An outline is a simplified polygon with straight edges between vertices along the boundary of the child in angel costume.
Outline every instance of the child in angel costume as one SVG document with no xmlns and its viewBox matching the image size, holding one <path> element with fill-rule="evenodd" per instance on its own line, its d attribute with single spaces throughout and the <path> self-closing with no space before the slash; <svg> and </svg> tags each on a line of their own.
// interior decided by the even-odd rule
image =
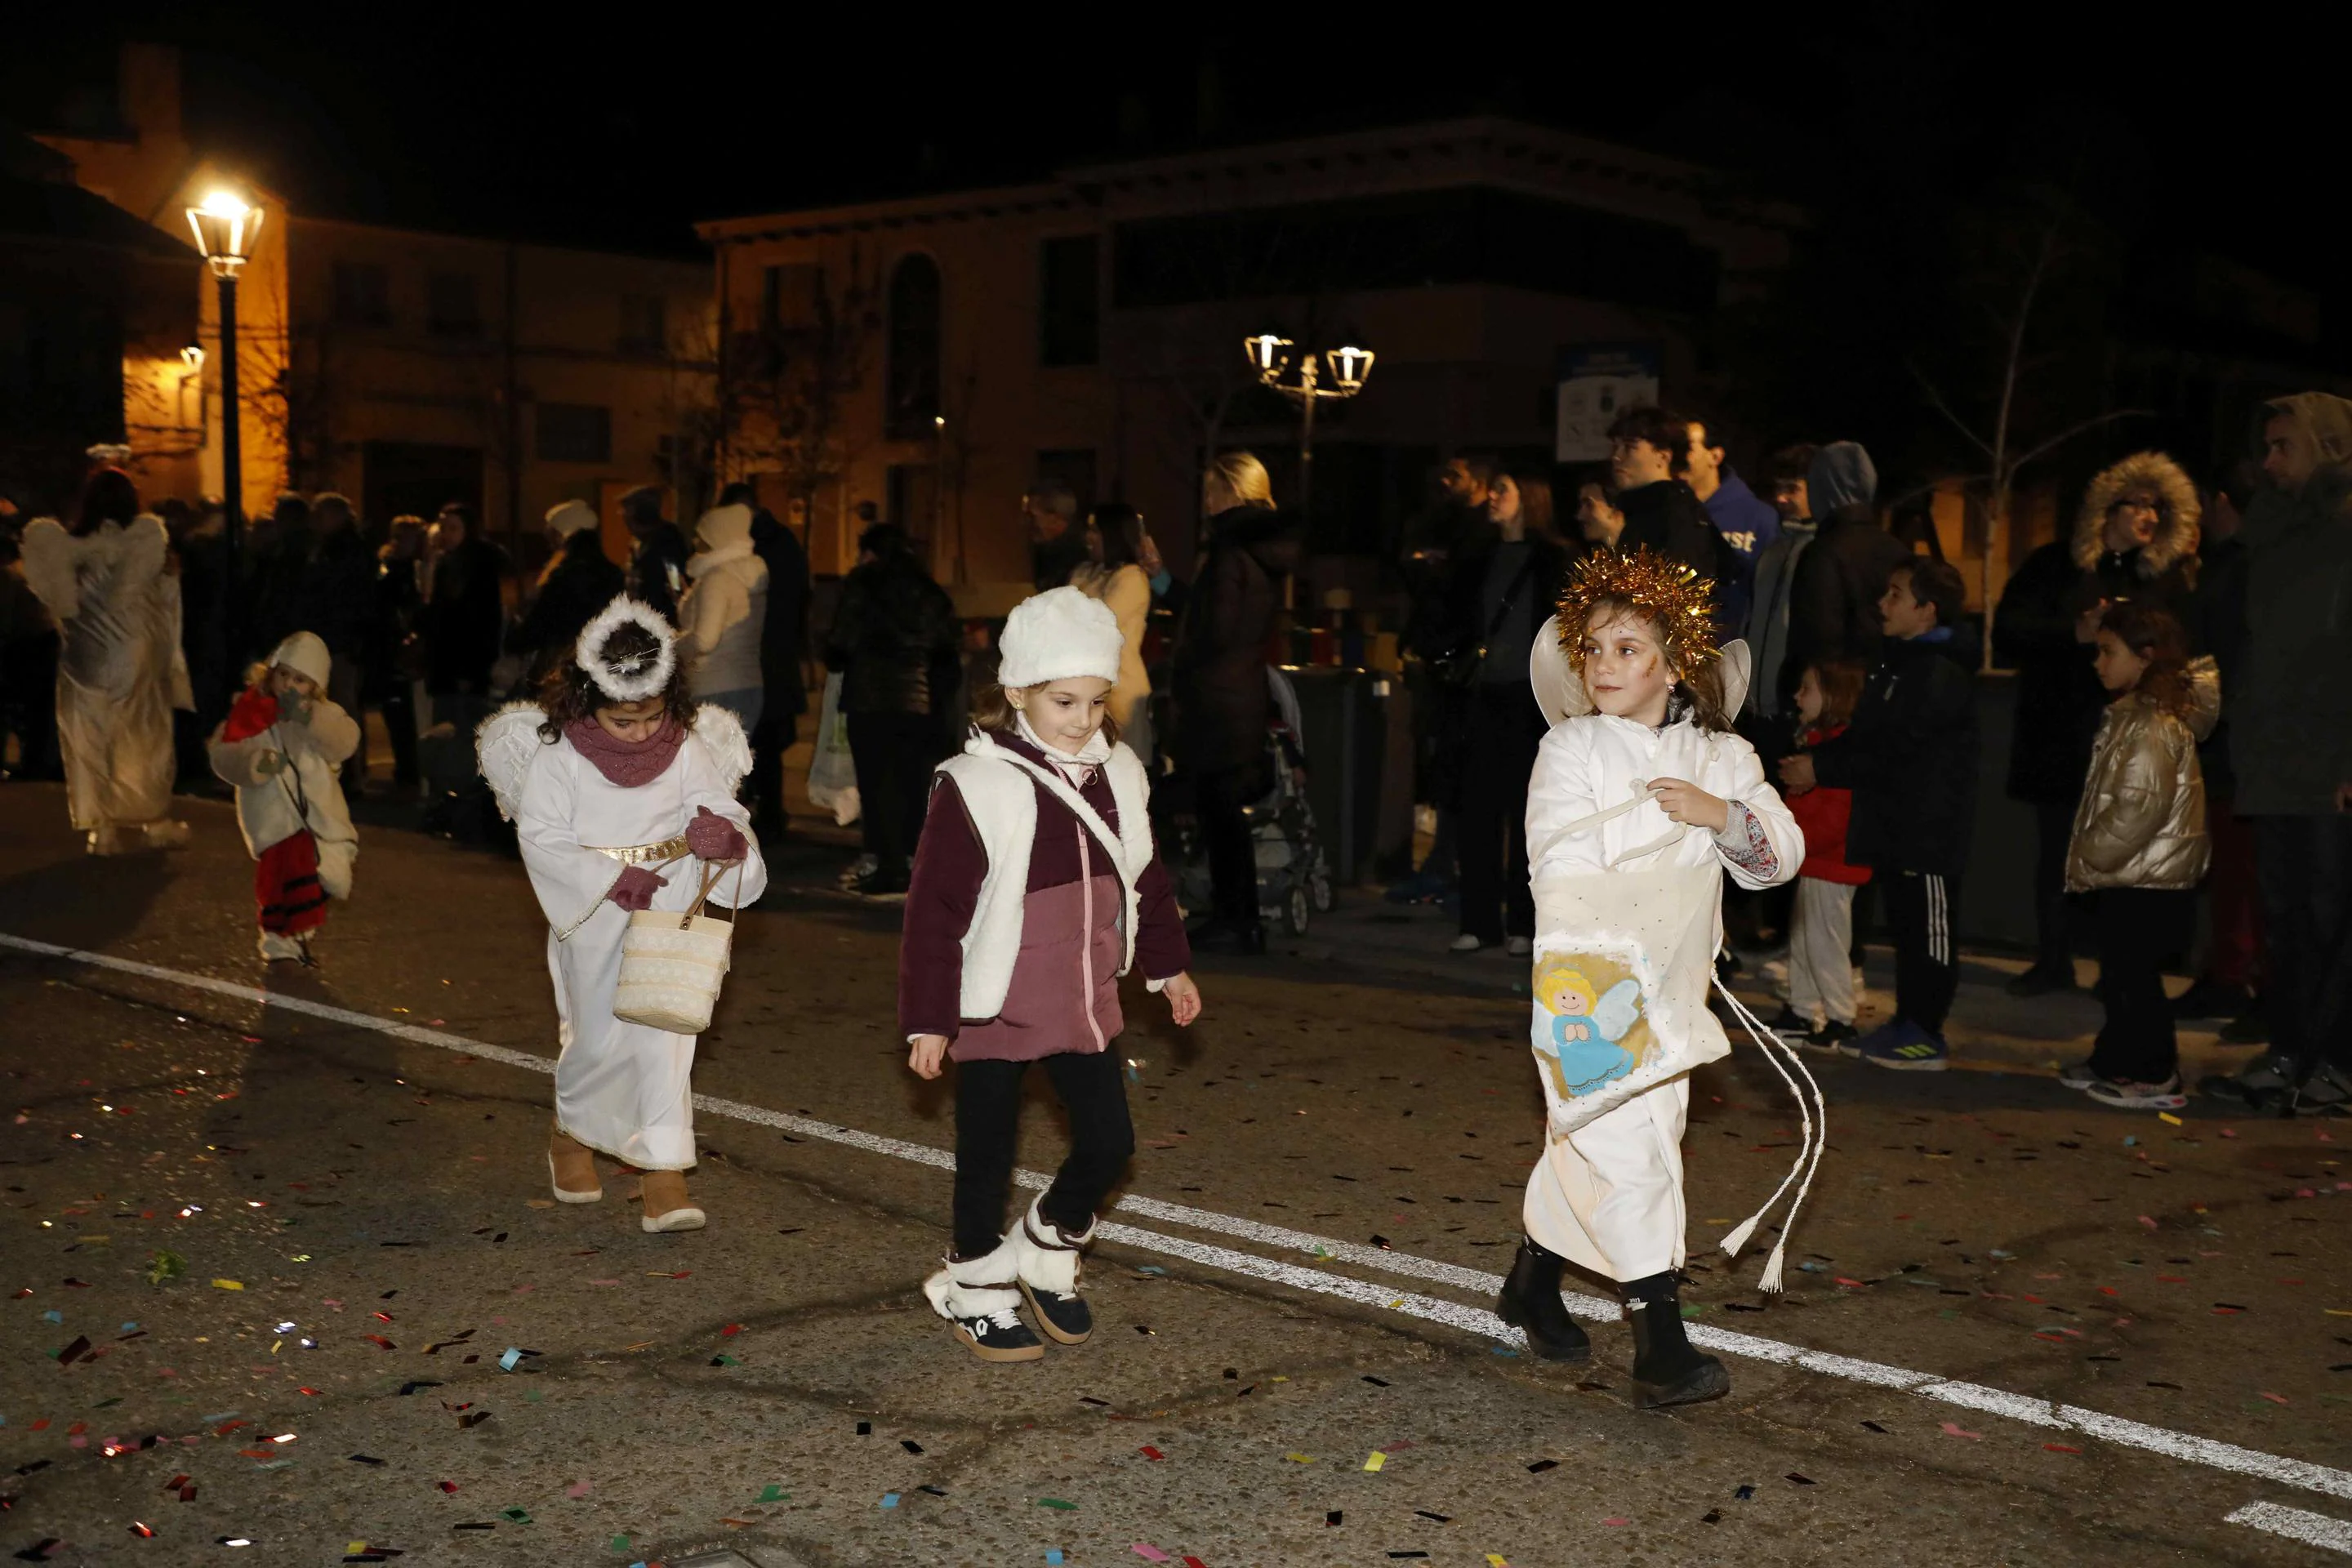
<svg viewBox="0 0 2352 1568">
<path fill-rule="evenodd" d="M 554 1121 L 547 1159 L 555 1199 L 591 1204 L 604 1195 L 593 1155 L 598 1152 L 643 1172 L 641 1227 L 649 1233 L 701 1229 L 707 1216 L 689 1204 L 684 1173 L 696 1163 L 690 1080 L 697 1038 L 621 1020 L 613 1012 L 629 913 L 648 909 L 683 913 L 694 905 L 702 879 L 696 872 L 663 874 L 683 860 L 731 868 L 712 889 L 711 900 L 739 909 L 764 892 L 767 871 L 735 791 L 751 764 L 747 737 L 731 712 L 690 702 L 672 627 L 648 605 L 617 597 L 583 630 L 571 655 L 546 678 L 540 704 L 512 704 L 483 722 L 478 736 L 478 761 L 502 813 L 514 822 L 530 881 L 550 925 L 548 953 L 560 1023 Z"/>
<path fill-rule="evenodd" d="M 1107 702 L 1121 671 L 1123 638 L 1112 610 L 1076 587 L 1062 586 L 1023 601 L 1007 617 L 997 682 L 976 694 L 973 730 L 961 752 L 940 766 L 913 867 L 900 955 L 899 1016 L 914 1073 L 933 1079 L 955 1062 L 957 1126 L 951 1251 L 925 1284 L 925 1298 L 978 1358 L 993 1363 L 1038 1360 L 1045 1345 L 1019 1314 L 1024 1297 L 1045 1335 L 1067 1346 L 1090 1338 L 1094 1321 L 1079 1291 L 1079 1254 L 1095 1237 L 1097 1208 L 1133 1153 L 1133 1130 L 1114 1041 L 1124 1027 L 1118 979 L 1138 963 L 1181 1026 L 1198 1016 L 1202 998 L 1187 972 L 1191 953 L 1170 879 L 1153 849 L 1145 769 L 1108 719 Z M 1072 1148 L 1051 1184 L 1006 1231 L 1003 1208 L 1013 1169 L 1024 1077 L 1037 1063 L 1067 1112 Z"/>
<path fill-rule="evenodd" d="M 1730 731 L 1748 676 L 1745 645 L 1715 646 L 1708 586 L 1685 566 L 1644 552 L 1590 555 L 1572 573 L 1555 619 L 1538 635 L 1530 663 L 1536 694 L 1551 721 L 1529 784 L 1527 831 L 1537 916 L 1531 1040 L 1549 1113 L 1549 1137 L 1525 1191 L 1525 1237 L 1497 1308 L 1547 1359 L 1582 1361 L 1591 1346 L 1559 1294 L 1565 1261 L 1617 1282 L 1633 1333 L 1636 1401 L 1646 1407 L 1719 1398 L 1730 1386 L 1722 1364 L 1688 1343 L 1677 1295 L 1685 1226 L 1680 1149 L 1693 1067 L 1728 1054 L 1728 1038 L 1708 1006 L 1724 872 L 1751 889 L 1790 879 L 1802 859 L 1802 837 L 1748 743 Z M 1726 1243 L 1734 1252 L 1759 1221 L 1751 1220 Z M 1766 1287 L 1778 1289 L 1778 1251 Z"/>
<path fill-rule="evenodd" d="M 327 900 L 350 897 L 359 842 L 341 786 L 340 769 L 358 748 L 362 733 L 354 717 L 326 697 L 331 666 L 329 648 L 320 637 L 307 631 L 291 634 L 255 669 L 246 688 L 207 744 L 215 774 L 235 787 L 238 825 L 255 861 L 259 954 L 265 961 L 316 963 L 309 944 L 327 918 Z"/>
</svg>

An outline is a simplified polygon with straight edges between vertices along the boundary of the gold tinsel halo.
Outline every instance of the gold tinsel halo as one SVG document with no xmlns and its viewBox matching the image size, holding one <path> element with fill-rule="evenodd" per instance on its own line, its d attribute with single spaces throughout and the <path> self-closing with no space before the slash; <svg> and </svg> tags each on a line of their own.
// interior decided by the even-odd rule
<svg viewBox="0 0 2352 1568">
<path fill-rule="evenodd" d="M 1572 568 L 1559 602 L 1559 640 L 1572 668 L 1580 674 L 1584 663 L 1583 639 L 1594 605 L 1603 600 L 1620 600 L 1633 605 L 1662 627 L 1667 662 L 1678 679 L 1685 678 L 1719 654 L 1714 623 L 1713 584 L 1688 565 L 1642 548 L 1625 555 L 1606 549 L 1584 556 Z"/>
</svg>

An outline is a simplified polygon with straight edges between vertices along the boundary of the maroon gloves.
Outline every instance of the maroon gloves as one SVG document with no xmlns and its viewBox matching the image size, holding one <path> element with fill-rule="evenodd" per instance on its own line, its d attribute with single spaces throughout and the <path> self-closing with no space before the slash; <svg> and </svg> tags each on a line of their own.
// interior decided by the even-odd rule
<svg viewBox="0 0 2352 1568">
<path fill-rule="evenodd" d="M 707 806 L 701 806 L 688 826 L 686 836 L 689 849 L 696 858 L 709 863 L 738 860 L 747 857 L 750 846 L 747 838 L 733 822 L 714 813 Z"/>
<path fill-rule="evenodd" d="M 606 897 L 625 910 L 637 912 L 649 909 L 656 891 L 667 884 L 667 879 L 644 867 L 632 865 L 624 868 Z"/>
</svg>

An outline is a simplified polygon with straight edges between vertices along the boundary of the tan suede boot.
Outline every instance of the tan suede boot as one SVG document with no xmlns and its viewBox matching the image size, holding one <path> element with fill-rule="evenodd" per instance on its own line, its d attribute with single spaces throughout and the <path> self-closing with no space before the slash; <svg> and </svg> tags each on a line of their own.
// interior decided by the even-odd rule
<svg viewBox="0 0 2352 1568">
<path fill-rule="evenodd" d="M 604 1195 L 591 1150 L 558 1129 L 551 1129 L 548 1159 L 552 1196 L 560 1203 L 583 1204 L 598 1202 Z"/>
<path fill-rule="evenodd" d="M 687 1184 L 683 1172 L 646 1170 L 641 1173 L 642 1229 L 649 1234 L 702 1229 L 707 1220 L 703 1211 L 689 1205 Z"/>
</svg>

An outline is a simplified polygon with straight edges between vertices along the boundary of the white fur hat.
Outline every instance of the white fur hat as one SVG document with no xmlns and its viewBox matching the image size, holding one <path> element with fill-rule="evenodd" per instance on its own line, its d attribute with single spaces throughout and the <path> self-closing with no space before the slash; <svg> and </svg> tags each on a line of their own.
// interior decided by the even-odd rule
<svg viewBox="0 0 2352 1568">
<path fill-rule="evenodd" d="M 1057 679 L 1092 676 L 1115 683 L 1119 678 L 1123 639 L 1115 616 L 1107 605 L 1075 586 L 1061 586 L 1023 600 L 1010 614 L 1001 640 L 1000 685 L 1008 688 L 1025 688 Z"/>
<path fill-rule="evenodd" d="M 568 539 L 573 535 L 600 526 L 600 520 L 595 510 L 583 501 L 574 500 L 562 502 L 548 510 L 543 521 L 547 531 L 560 540 Z"/>
<path fill-rule="evenodd" d="M 329 683 L 331 663 L 329 650 L 321 638 L 309 631 L 299 631 L 289 636 L 271 652 L 267 662 L 270 668 L 286 668 L 308 678 L 323 691 Z"/>
</svg>

